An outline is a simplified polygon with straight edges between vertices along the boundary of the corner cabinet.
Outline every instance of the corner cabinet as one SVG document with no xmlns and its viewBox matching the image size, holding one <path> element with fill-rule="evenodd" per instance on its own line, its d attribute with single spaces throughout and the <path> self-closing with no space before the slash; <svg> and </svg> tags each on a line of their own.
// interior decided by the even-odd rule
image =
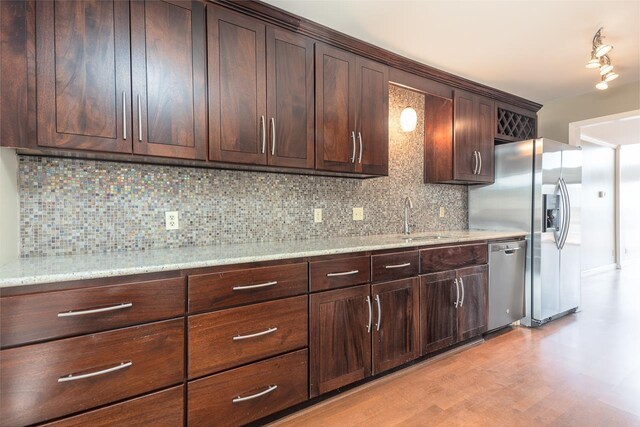
<svg viewBox="0 0 640 427">
<path fill-rule="evenodd" d="M 36 61 L 38 145 L 42 147 L 123 153 L 201 160 L 206 160 L 205 29 L 203 4 L 197 1 L 137 1 L 133 2 L 109 1 L 99 2 L 55 1 L 36 3 L 37 36 Z"/>
<path fill-rule="evenodd" d="M 316 114 L 316 169 L 343 172 L 352 172 L 375 175 L 388 175 L 388 123 L 389 97 L 388 90 L 389 74 L 387 66 L 357 56 L 353 54 L 321 43 L 317 43 L 315 57 L 316 81 L 315 92 Z"/>
<path fill-rule="evenodd" d="M 313 41 L 303 36 L 284 30 L 268 26 L 262 22 L 217 6 L 207 5 L 209 94 L 209 160 L 224 162 L 285 167 L 314 168 L 313 149 L 314 140 L 313 95 L 314 80 L 313 69 Z"/>
<path fill-rule="evenodd" d="M 427 94 L 425 98 L 425 172 L 424 177 L 426 183 L 458 183 L 462 184 L 489 183 L 494 182 L 494 146 L 495 124 L 495 104 L 493 100 L 465 91 L 455 90 L 452 99 Z"/>
</svg>

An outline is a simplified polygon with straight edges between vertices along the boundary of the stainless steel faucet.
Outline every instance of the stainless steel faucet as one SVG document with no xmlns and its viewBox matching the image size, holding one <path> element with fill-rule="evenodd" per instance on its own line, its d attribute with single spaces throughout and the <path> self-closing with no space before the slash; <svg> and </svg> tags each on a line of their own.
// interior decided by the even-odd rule
<svg viewBox="0 0 640 427">
<path fill-rule="evenodd" d="M 409 235 L 411 231 L 410 232 L 409 217 L 409 209 L 413 209 L 413 204 L 411 199 L 407 196 L 404 201 L 404 227 L 403 231 L 405 235 Z"/>
</svg>

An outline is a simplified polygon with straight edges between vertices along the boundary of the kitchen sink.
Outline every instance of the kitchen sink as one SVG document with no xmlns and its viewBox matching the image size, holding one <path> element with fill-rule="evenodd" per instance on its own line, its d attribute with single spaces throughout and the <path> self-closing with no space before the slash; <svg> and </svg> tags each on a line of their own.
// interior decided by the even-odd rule
<svg viewBox="0 0 640 427">
<path fill-rule="evenodd" d="M 411 241 L 431 240 L 435 240 L 444 238 L 444 236 L 438 235 L 426 235 L 426 236 L 406 237 L 402 237 L 402 239 L 408 242 Z"/>
</svg>

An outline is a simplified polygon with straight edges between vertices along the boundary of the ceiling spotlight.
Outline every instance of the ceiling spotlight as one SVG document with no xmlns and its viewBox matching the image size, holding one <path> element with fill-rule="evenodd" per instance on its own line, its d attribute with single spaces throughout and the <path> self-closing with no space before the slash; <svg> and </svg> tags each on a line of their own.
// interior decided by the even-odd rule
<svg viewBox="0 0 640 427">
<path fill-rule="evenodd" d="M 612 71 L 611 71 L 604 76 L 604 81 L 607 82 L 614 80 L 620 76 L 616 73 Z"/>
<path fill-rule="evenodd" d="M 595 53 L 595 56 L 599 58 L 605 55 L 612 50 L 613 46 L 603 43 L 602 40 L 605 37 L 601 34 L 603 27 L 601 27 L 594 36 L 593 41 L 593 49 Z"/>
<path fill-rule="evenodd" d="M 600 90 L 605 90 L 608 88 L 608 84 L 607 83 L 604 79 L 604 76 L 603 76 L 601 81 L 595 85 L 596 88 Z"/>
</svg>

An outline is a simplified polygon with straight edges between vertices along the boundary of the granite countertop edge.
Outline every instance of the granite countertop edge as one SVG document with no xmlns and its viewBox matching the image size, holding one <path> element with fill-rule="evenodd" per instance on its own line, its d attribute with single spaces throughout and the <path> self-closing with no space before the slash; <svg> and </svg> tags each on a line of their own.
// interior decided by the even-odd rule
<svg viewBox="0 0 640 427">
<path fill-rule="evenodd" d="M 452 231 L 437 231 L 411 234 L 411 238 L 418 239 L 422 236 L 437 235 L 441 237 L 424 240 L 405 241 L 402 235 L 379 235 L 277 242 L 244 243 L 214 246 L 161 249 L 142 251 L 116 252 L 101 254 L 22 258 L 0 267 L 0 288 L 7 288 L 61 282 L 170 271 L 182 270 L 247 263 L 372 251 L 429 246 L 476 241 L 486 241 L 525 237 L 528 233 L 519 231 L 467 230 L 454 230 Z M 105 266 L 105 258 L 109 259 Z"/>
</svg>

